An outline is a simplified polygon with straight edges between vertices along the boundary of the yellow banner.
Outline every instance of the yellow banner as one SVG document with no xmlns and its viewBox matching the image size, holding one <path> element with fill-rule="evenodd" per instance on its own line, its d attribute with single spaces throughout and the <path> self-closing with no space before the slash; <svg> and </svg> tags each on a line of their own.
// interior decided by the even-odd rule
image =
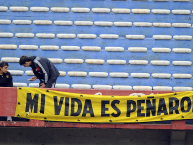
<svg viewBox="0 0 193 145">
<path fill-rule="evenodd" d="M 43 89 L 33 88 L 24 88 L 17 88 L 17 102 L 15 116 L 29 119 L 44 120 L 53 121 L 76 122 L 84 122 L 107 123 L 124 123 L 135 122 L 133 123 L 142 122 L 172 120 L 193 119 L 193 109 L 192 104 L 193 96 L 193 92 L 191 91 L 163 94 L 150 95 L 136 96 L 114 96 L 100 95 L 80 94 L 63 92 Z"/>
</svg>

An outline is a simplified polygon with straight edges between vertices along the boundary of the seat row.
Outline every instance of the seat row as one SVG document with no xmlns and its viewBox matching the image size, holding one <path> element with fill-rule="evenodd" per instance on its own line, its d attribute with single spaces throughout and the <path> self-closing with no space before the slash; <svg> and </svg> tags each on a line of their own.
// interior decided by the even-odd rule
<svg viewBox="0 0 193 145">
<path fill-rule="evenodd" d="M 76 34 L 72 34 L 60 33 L 62 34 L 57 34 L 56 37 L 60 39 L 74 39 L 76 38 Z M 77 34 L 77 37 L 80 39 L 94 39 L 98 38 L 96 34 Z M 33 33 L 17 33 L 14 35 L 18 38 L 34 38 L 35 36 L 35 34 Z M 115 34 L 101 34 L 98 36 L 102 39 L 118 39 L 119 37 L 119 35 Z M 55 38 L 55 34 L 53 33 L 36 33 L 36 37 L 39 38 Z M 153 35 L 153 39 L 158 40 L 171 40 L 172 38 L 172 36 L 170 35 Z M 174 35 L 173 38 L 175 40 L 192 40 L 192 36 L 190 35 Z M 141 40 L 145 39 L 145 35 L 125 35 L 123 36 L 127 39 L 137 39 Z M 0 37 L 7 38 L 12 38 L 14 34 L 12 33 L 0 33 Z"/>
<path fill-rule="evenodd" d="M 127 78 L 129 77 L 129 73 L 123 72 L 110 72 L 109 74 L 106 72 L 87 72 L 89 73 L 82 71 L 68 71 L 68 75 L 72 77 L 86 77 L 88 74 L 91 77 L 108 77 L 108 75 L 115 78 Z M 190 74 L 184 74 L 176 73 L 171 75 L 170 73 L 152 73 L 151 76 L 154 78 L 170 79 L 172 77 L 176 79 L 191 79 L 192 77 L 192 75 Z M 130 76 L 134 78 L 149 78 L 150 76 L 150 73 L 130 73 Z M 18 70 L 9 70 L 10 73 L 14 76 L 22 76 L 24 73 L 24 71 Z M 26 71 L 25 73 L 29 76 L 33 75 L 35 74 L 31 71 Z M 64 71 L 58 71 L 60 72 L 60 76 L 66 76 L 66 72 Z"/>
<path fill-rule="evenodd" d="M 119 85 L 112 85 L 114 86 L 108 85 L 101 85 L 95 84 L 97 85 L 92 85 L 92 87 L 88 84 L 73 84 L 72 83 L 71 88 L 69 84 L 56 84 L 56 88 L 64 88 L 81 89 L 99 89 L 112 90 L 110 89 L 117 90 L 127 90 L 148 91 L 154 90 L 159 91 L 188 91 L 192 91 L 193 89 L 192 87 L 185 87 L 177 86 L 173 87 L 169 86 L 138 86 Z M 13 83 L 14 87 L 27 87 L 28 85 L 27 83 L 19 83 L 15 82 Z M 30 87 L 39 87 L 39 84 L 37 83 L 29 83 L 29 88 Z M 100 96 L 100 93 L 99 94 Z"/>
<path fill-rule="evenodd" d="M 146 47 L 128 47 L 128 51 L 133 52 L 147 52 L 148 48 Z M 101 47 L 99 46 L 83 46 L 81 47 L 83 51 L 101 51 Z M 105 47 L 105 50 L 108 52 L 121 52 L 125 51 L 124 47 Z M 192 49 L 188 48 L 173 48 L 172 51 L 175 53 L 191 53 L 192 51 Z M 157 52 L 164 53 L 170 53 L 171 51 L 171 48 L 158 48 L 157 47 L 150 49 L 153 51 L 151 52 L 159 53 Z M 55 45 L 40 45 L 40 49 L 43 50 L 59 50 L 59 46 Z M 61 46 L 61 50 L 68 51 L 78 51 L 80 50 L 80 46 Z M 38 50 L 38 46 L 36 45 L 19 45 L 19 48 L 23 50 Z M 13 50 L 17 49 L 17 45 L 5 44 L 0 44 L 0 49 L 13 49 Z"/>
<path fill-rule="evenodd" d="M 170 61 L 166 60 L 151 60 L 151 65 L 164 66 L 168 66 L 170 65 Z M 126 60 L 120 60 L 110 59 L 106 61 L 108 62 L 107 63 L 111 65 L 127 65 Z M 83 64 L 84 62 L 84 60 L 82 59 L 74 59 L 68 58 L 70 59 L 64 59 L 64 62 L 68 64 Z M 192 64 L 192 62 L 190 61 L 172 61 L 172 64 L 175 66 L 191 66 Z M 90 64 L 100 64 L 100 65 L 105 63 L 105 60 L 101 59 L 87 59 L 86 58 L 85 63 Z M 147 65 L 148 63 L 148 61 L 146 60 L 129 60 L 129 62 L 128 63 L 132 65 Z M 14 57 L 3 57 L 2 56 L 1 61 L 11 62 L 15 62 L 18 63 L 20 58 Z M 53 63 L 63 63 L 63 60 L 59 58 L 47 58 Z"/>
<path fill-rule="evenodd" d="M 170 14 L 170 10 L 168 9 L 151 9 L 153 10 L 147 9 L 133 9 L 119 8 L 111 8 L 113 9 L 107 8 L 92 8 L 91 12 L 92 11 L 94 13 L 111 13 L 109 12 L 118 13 L 129 14 L 131 12 L 135 14 L 139 14 L 140 13 L 145 14 L 149 14 L 151 11 L 154 14 Z M 37 12 L 48 12 L 50 10 L 53 12 L 69 12 L 70 10 L 70 8 L 66 7 L 51 7 L 51 9 L 47 8 L 49 7 L 30 7 L 30 11 Z M 29 9 L 28 7 L 20 6 L 12 6 L 14 7 L 9 7 L 9 11 L 10 10 L 14 12 L 25 12 L 29 11 Z M 71 11 L 75 13 L 88 13 L 90 12 L 90 8 L 85 8 L 73 7 L 75 8 L 71 8 Z M 176 9 L 171 11 L 173 12 L 171 13 L 176 14 L 191 14 L 191 10 L 186 10 Z M 6 12 L 8 9 L 8 7 L 4 6 L 0 6 L 0 12 Z"/>
<path fill-rule="evenodd" d="M 167 23 L 153 22 L 155 23 L 147 22 L 119 22 L 101 21 L 94 21 L 96 22 L 88 21 L 74 21 L 74 24 L 78 26 L 92 26 L 94 23 L 94 25 L 99 26 L 110 27 L 114 25 L 114 26 L 121 27 L 131 27 L 133 25 L 137 27 L 152 27 L 150 26 L 159 27 L 170 27 L 172 26 L 176 28 L 190 28 L 192 25 L 189 23 Z M 38 25 L 50 25 L 54 24 L 52 22 L 51 20 L 33 20 L 33 24 Z M 32 21 L 30 20 L 13 20 L 12 23 L 18 25 L 31 25 L 32 23 Z M 56 25 L 64 25 L 69 26 L 73 25 L 73 21 L 68 21 L 58 20 L 53 22 Z M 11 20 L 5 20 L 1 19 L 0 22 L 0 24 L 11 24 Z"/>
</svg>

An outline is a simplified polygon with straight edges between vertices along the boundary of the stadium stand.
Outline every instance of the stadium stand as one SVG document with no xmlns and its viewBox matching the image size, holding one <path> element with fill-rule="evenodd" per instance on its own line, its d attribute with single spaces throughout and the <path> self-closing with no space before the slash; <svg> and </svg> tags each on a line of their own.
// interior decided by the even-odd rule
<svg viewBox="0 0 193 145">
<path fill-rule="evenodd" d="M 192 54 L 193 16 L 193 2 L 189 0 L 53 0 L 6 0 L 0 0 L 0 60 L 9 62 L 9 70 L 13 77 L 14 87 L 38 87 L 38 80 L 31 83 L 28 79 L 32 77 L 33 73 L 29 68 L 25 68 L 19 65 L 19 59 L 21 55 L 34 56 L 41 56 L 49 58 L 60 71 L 60 75 L 57 81 L 56 90 L 69 92 L 105 95 L 130 95 L 173 92 L 178 91 L 192 91 L 193 81 L 192 74 L 193 70 L 192 65 L 193 59 Z M 14 121 L 14 117 L 12 121 L 0 121 L 0 126 L 25 127 L 38 127 L 63 128 L 60 130 L 40 130 L 31 129 L 36 138 L 31 137 L 34 135 L 28 135 L 29 129 L 18 128 L 9 132 L 7 128 L 1 128 L 0 144 L 14 143 L 25 144 L 30 139 L 32 144 L 56 144 L 57 141 L 64 144 L 77 144 L 77 142 L 84 144 L 92 144 L 93 139 L 96 143 L 111 144 L 136 144 L 177 145 L 192 145 L 192 120 L 161 122 L 154 125 L 152 123 L 130 124 L 92 124 L 88 123 L 84 124 L 74 123 L 49 122 L 37 120 Z M 16 88 L 0 89 L 0 101 L 1 105 L 0 116 L 14 116 L 17 95 Z M 107 128 L 112 129 L 131 129 L 125 131 L 121 130 L 115 131 L 100 130 L 88 131 L 87 128 L 91 129 L 95 128 L 102 129 Z M 49 137 L 43 140 L 36 139 L 40 136 L 52 136 L 54 133 L 57 137 Z M 82 132 L 71 130 L 73 127 L 80 128 L 84 128 Z M 82 141 L 82 134 L 86 136 L 88 140 L 86 143 Z M 104 137 L 109 139 L 104 142 Z M 134 130 L 139 128 L 139 132 Z M 101 135 L 102 137 L 96 138 Z"/>
<path fill-rule="evenodd" d="M 38 87 L 37 82 L 32 83 L 28 80 L 33 74 L 29 68 L 23 68 L 18 63 L 20 55 L 37 56 L 43 56 L 48 58 L 54 63 L 61 73 L 57 83 L 57 87 L 62 88 L 86 88 L 132 90 L 168 90 L 181 91 L 192 90 L 192 63 L 193 59 L 191 56 L 192 50 L 191 46 L 192 42 L 192 2 L 187 0 L 170 1 L 166 0 L 142 1 L 112 1 L 108 0 L 104 1 L 77 1 L 73 3 L 69 0 L 62 3 L 58 1 L 48 2 L 40 2 L 36 0 L 34 2 L 12 1 L 1 2 L 0 12 L 1 16 L 0 25 L 0 59 L 9 62 L 10 65 L 9 70 L 13 76 L 14 86 L 21 86 Z"/>
</svg>

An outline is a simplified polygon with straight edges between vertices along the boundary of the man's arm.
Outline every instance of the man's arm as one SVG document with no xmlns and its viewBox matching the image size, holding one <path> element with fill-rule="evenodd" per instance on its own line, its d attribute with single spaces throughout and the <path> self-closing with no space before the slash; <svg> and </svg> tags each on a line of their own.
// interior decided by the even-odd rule
<svg viewBox="0 0 193 145">
<path fill-rule="evenodd" d="M 40 85 L 41 83 L 42 82 L 45 82 L 45 88 L 51 88 L 53 83 L 55 83 L 59 75 L 59 73 L 57 69 L 49 59 L 45 58 L 39 58 L 39 60 L 35 60 L 34 62 L 36 62 L 41 69 L 44 75 L 44 81 L 41 81 L 41 78 L 40 81 Z"/>
<path fill-rule="evenodd" d="M 13 83 L 12 76 L 9 72 L 9 76 L 8 83 L 7 87 L 13 87 Z"/>
<path fill-rule="evenodd" d="M 40 63 L 39 59 L 40 61 L 40 58 L 36 59 L 33 61 L 35 62 L 37 66 L 36 65 L 37 69 L 39 67 L 43 73 L 43 76 L 42 74 L 40 79 L 40 75 L 38 78 L 37 74 L 36 76 L 40 81 L 40 84 L 43 82 L 47 83 L 48 82 L 49 70 L 48 68 L 47 70 L 45 64 Z M 39 74 L 37 72 L 38 76 Z"/>
<path fill-rule="evenodd" d="M 47 61 L 49 67 L 50 75 L 49 74 L 49 79 L 45 87 L 47 88 L 51 88 L 54 82 L 55 84 L 56 82 L 56 81 L 59 76 L 59 71 L 58 70 L 50 60 Z"/>
</svg>

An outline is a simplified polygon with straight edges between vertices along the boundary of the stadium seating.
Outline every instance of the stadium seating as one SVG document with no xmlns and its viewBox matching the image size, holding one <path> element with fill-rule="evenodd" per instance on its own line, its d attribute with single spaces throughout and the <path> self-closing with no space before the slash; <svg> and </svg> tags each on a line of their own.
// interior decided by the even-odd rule
<svg viewBox="0 0 193 145">
<path fill-rule="evenodd" d="M 57 81 L 56 88 L 94 89 L 144 90 L 192 91 L 193 83 L 192 74 L 193 70 L 192 65 L 193 60 L 192 53 L 192 41 L 193 29 L 192 24 L 193 2 L 189 0 L 157 0 L 149 1 L 143 0 L 139 1 L 135 0 L 94 0 L 96 1 L 86 0 L 82 1 L 78 0 L 73 1 L 69 0 L 40 1 L 36 0 L 31 1 L 19 0 L 11 0 L 7 1 L 0 1 L 0 59 L 9 62 L 9 69 L 13 77 L 14 86 L 34 87 L 38 87 L 38 80 L 31 82 L 28 80 L 33 74 L 30 68 L 25 68 L 19 65 L 19 59 L 21 55 L 47 57 L 53 62 L 60 72 L 60 76 Z"/>
</svg>

